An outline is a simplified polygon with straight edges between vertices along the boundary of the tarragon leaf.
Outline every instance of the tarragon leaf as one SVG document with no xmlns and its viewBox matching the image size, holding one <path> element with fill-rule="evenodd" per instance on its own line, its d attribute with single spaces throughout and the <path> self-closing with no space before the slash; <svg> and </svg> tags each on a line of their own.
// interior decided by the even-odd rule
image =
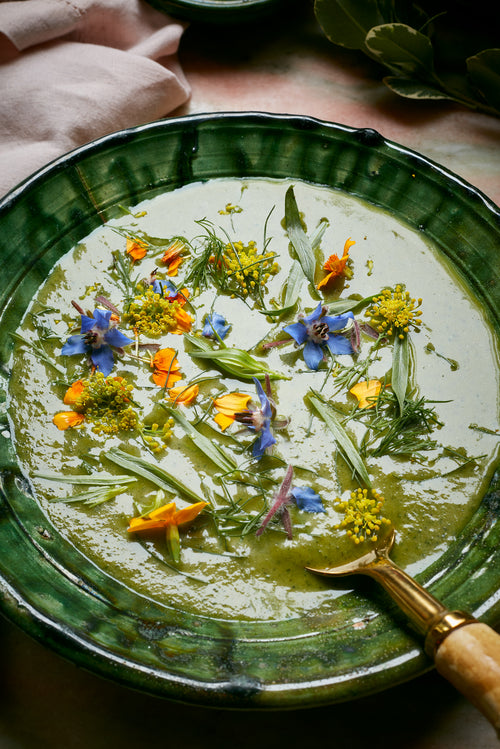
<svg viewBox="0 0 500 749">
<path fill-rule="evenodd" d="M 396 335 L 393 346 L 392 369 L 392 378 L 391 387 L 398 401 L 400 411 L 402 414 L 409 378 L 410 347 L 408 334 L 401 339 Z"/>
<path fill-rule="evenodd" d="M 317 395 L 314 394 L 309 396 L 309 400 L 312 406 L 323 420 L 333 436 L 338 447 L 344 458 L 351 467 L 361 481 L 367 488 L 371 488 L 371 481 L 363 459 L 331 407 Z"/>
<path fill-rule="evenodd" d="M 294 193 L 293 186 L 289 186 L 285 196 L 285 220 L 287 232 L 305 276 L 314 285 L 315 261 L 314 254 L 311 242 L 304 230 L 301 223 L 300 216 Z"/>
<path fill-rule="evenodd" d="M 183 429 L 194 445 L 206 455 L 206 457 L 221 469 L 225 473 L 235 470 L 237 466 L 236 462 L 225 453 L 225 451 L 212 440 L 208 438 L 193 426 L 177 409 L 171 408 L 164 406 L 169 413 Z"/>
<path fill-rule="evenodd" d="M 126 470 L 136 474 L 153 483 L 160 488 L 172 492 L 172 491 L 188 497 L 192 502 L 205 502 L 204 498 L 199 496 L 195 491 L 190 488 L 159 466 L 148 462 L 141 458 L 127 453 L 119 448 L 112 448 L 106 451 L 105 456 Z"/>
<path fill-rule="evenodd" d="M 278 372 L 271 370 L 266 363 L 253 357 L 245 351 L 234 347 L 225 347 L 217 349 L 212 349 L 210 345 L 204 340 L 188 334 L 184 334 L 185 339 L 196 347 L 196 351 L 188 351 L 189 355 L 196 358 L 209 359 L 217 366 L 230 375 L 242 379 L 251 379 L 255 377 L 260 380 L 267 375 L 272 379 L 289 379 L 288 377 Z"/>
</svg>

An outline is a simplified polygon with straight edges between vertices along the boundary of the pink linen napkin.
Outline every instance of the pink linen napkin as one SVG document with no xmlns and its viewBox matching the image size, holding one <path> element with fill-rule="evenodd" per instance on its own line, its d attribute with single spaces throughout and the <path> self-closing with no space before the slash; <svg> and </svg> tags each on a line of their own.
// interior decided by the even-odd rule
<svg viewBox="0 0 500 749">
<path fill-rule="evenodd" d="M 186 101 L 191 92 L 175 56 L 185 25 L 154 9 L 142 0 L 8 0 L 0 3 L 0 196 L 48 162 L 74 148 L 102 135 L 163 117 Z"/>
</svg>

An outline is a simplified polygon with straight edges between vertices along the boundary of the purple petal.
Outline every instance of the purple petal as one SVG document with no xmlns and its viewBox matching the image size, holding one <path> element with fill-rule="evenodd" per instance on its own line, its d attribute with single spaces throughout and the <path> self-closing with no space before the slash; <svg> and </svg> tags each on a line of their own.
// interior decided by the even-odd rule
<svg viewBox="0 0 500 749">
<path fill-rule="evenodd" d="M 283 481 L 275 497 L 272 505 L 270 509 L 256 533 L 257 536 L 260 536 L 271 519 L 277 512 L 281 510 L 286 503 L 290 501 L 290 491 L 293 474 L 293 466 L 289 465 Z"/>
<path fill-rule="evenodd" d="M 323 353 L 322 349 L 320 345 L 312 341 L 308 341 L 305 346 L 303 352 L 304 360 L 308 368 L 315 371 L 318 370 L 320 364 L 323 359 Z"/>
<path fill-rule="evenodd" d="M 293 487 L 291 493 L 294 498 L 299 509 L 312 513 L 322 513 L 326 512 L 320 496 L 310 487 Z"/>
<path fill-rule="evenodd" d="M 113 353 L 109 345 L 104 345 L 99 348 L 92 349 L 91 354 L 92 361 L 95 366 L 104 376 L 108 376 L 112 371 L 114 364 Z"/>
<path fill-rule="evenodd" d="M 283 328 L 284 332 L 288 333 L 299 345 L 304 343 L 308 338 L 306 327 L 302 323 L 298 322 L 289 325 Z"/>
<path fill-rule="evenodd" d="M 111 328 L 105 333 L 104 338 L 105 342 L 109 345 L 118 348 L 122 348 L 123 346 L 130 345 L 134 341 L 122 333 L 116 328 Z"/>
<path fill-rule="evenodd" d="M 61 354 L 66 355 L 80 354 L 88 352 L 88 347 L 85 343 L 82 335 L 78 334 L 70 337 L 63 346 L 61 350 Z"/>
<path fill-rule="evenodd" d="M 330 335 L 327 340 L 326 344 L 332 354 L 337 355 L 346 355 L 353 354 L 354 350 L 351 344 L 350 340 L 341 335 Z"/>
</svg>

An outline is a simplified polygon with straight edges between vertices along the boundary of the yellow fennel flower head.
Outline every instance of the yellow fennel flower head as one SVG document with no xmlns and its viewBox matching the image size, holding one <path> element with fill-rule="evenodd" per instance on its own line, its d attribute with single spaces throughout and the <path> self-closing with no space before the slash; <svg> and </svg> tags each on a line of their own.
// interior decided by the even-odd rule
<svg viewBox="0 0 500 749">
<path fill-rule="evenodd" d="M 250 293 L 257 286 L 265 286 L 270 276 L 275 275 L 279 270 L 279 266 L 274 260 L 274 254 L 271 252 L 259 253 L 256 243 L 251 240 L 246 246 L 240 241 L 227 244 L 224 250 L 223 261 L 228 279 L 233 286 L 238 286 L 243 293 Z"/>
<path fill-rule="evenodd" d="M 65 395 L 65 402 L 71 404 L 76 412 L 93 424 L 92 430 L 97 433 L 109 434 L 115 434 L 121 431 L 135 430 L 139 424 L 138 416 L 132 406 L 132 387 L 121 377 L 104 376 L 101 372 L 97 372 L 87 379 L 78 381 L 71 386 Z M 68 426 L 79 425 L 75 423 Z"/>
<path fill-rule="evenodd" d="M 365 541 L 377 542 L 378 538 L 378 533 L 382 525 L 390 524 L 390 520 L 381 515 L 381 509 L 384 502 L 383 496 L 374 489 L 358 488 L 351 492 L 348 500 L 335 499 L 335 510 L 344 513 L 344 518 L 335 528 L 344 530 L 356 545 Z"/>
<path fill-rule="evenodd" d="M 374 297 L 371 305 L 365 314 L 371 318 L 370 323 L 380 334 L 390 336 L 394 334 L 403 339 L 408 332 L 413 328 L 418 331 L 421 324 L 421 314 L 420 306 L 423 300 L 414 298 L 401 285 L 397 285 L 394 290 L 387 288 L 382 291 L 378 296 Z"/>
<path fill-rule="evenodd" d="M 127 316 L 127 322 L 132 329 L 149 336 L 159 336 L 170 332 L 179 334 L 190 331 L 192 319 L 183 309 L 184 300 L 171 299 L 155 292 L 151 286 L 142 295 L 138 295 L 131 304 Z"/>
</svg>

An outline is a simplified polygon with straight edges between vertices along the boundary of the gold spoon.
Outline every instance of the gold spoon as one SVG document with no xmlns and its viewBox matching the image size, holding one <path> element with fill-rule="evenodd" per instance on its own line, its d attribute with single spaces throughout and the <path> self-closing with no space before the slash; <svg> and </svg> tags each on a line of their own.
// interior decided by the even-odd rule
<svg viewBox="0 0 500 749">
<path fill-rule="evenodd" d="M 425 652 L 434 659 L 438 672 L 452 683 L 470 701 L 481 711 L 495 728 L 500 738 L 500 635 L 487 625 L 464 612 L 450 611 L 389 558 L 395 537 L 395 532 L 393 528 L 390 533 L 379 541 L 375 548 L 352 562 L 334 567 L 320 569 L 305 567 L 310 571 L 319 575 L 336 578 L 354 574 L 362 574 L 373 578 L 381 584 L 410 619 L 419 632 L 425 637 Z"/>
</svg>

